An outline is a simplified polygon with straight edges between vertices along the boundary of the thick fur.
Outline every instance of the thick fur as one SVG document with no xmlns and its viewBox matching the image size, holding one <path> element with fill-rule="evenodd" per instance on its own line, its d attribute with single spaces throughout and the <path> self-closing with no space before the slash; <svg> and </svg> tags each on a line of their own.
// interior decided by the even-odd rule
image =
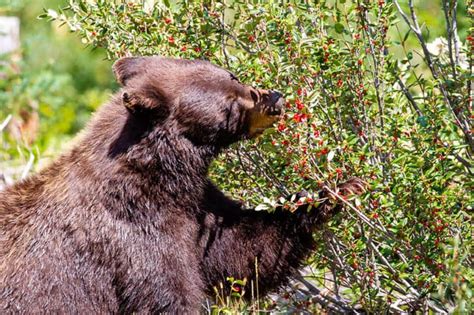
<svg viewBox="0 0 474 315">
<path fill-rule="evenodd" d="M 239 83 L 231 74 L 206 62 L 175 60 L 150 57 L 120 59 L 114 68 L 118 81 L 124 86 L 111 101 L 100 109 L 73 148 L 41 172 L 0 192 L 0 313 L 75 313 L 86 314 L 109 313 L 198 313 L 205 295 L 212 292 L 212 287 L 228 277 L 255 279 L 255 257 L 258 262 L 260 294 L 264 294 L 285 283 L 298 268 L 313 246 L 312 230 L 332 213 L 333 207 L 326 204 L 308 214 L 303 208 L 292 214 L 278 209 L 272 213 L 245 210 L 218 190 L 207 178 L 209 164 L 221 150 L 231 143 L 251 136 L 252 125 L 258 125 L 255 131 L 269 126 L 257 117 L 278 111 L 278 96 L 269 91 L 253 89 Z"/>
</svg>

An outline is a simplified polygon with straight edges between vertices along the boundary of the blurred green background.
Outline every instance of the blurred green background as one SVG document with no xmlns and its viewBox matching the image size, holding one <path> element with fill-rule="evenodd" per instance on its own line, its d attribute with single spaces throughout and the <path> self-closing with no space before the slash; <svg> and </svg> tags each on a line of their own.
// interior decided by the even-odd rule
<svg viewBox="0 0 474 315">
<path fill-rule="evenodd" d="M 115 86 L 111 69 L 112 62 L 105 59 L 105 53 L 99 49 L 93 49 L 84 45 L 78 37 L 56 23 L 38 19 L 39 15 L 47 8 L 57 9 L 66 5 L 67 1 L 52 0 L 26 1 L 17 0 L 13 1 L 0 0 L 0 16 L 17 16 L 20 20 L 20 32 L 21 46 L 20 51 L 14 54 L 0 56 L 0 124 L 12 115 L 6 130 L 0 134 L 0 175 L 8 178 L 3 180 L 9 182 L 19 176 L 25 163 L 33 158 L 32 167 L 41 167 L 66 147 L 70 140 L 85 124 L 94 110 L 108 98 Z"/>
</svg>

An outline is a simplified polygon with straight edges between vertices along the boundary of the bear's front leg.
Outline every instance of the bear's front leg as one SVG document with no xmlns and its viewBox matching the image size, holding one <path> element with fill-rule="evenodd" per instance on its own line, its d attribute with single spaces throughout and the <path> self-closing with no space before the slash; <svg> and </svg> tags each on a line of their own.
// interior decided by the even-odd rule
<svg viewBox="0 0 474 315">
<path fill-rule="evenodd" d="M 325 199 L 317 208 L 307 211 L 308 205 L 302 205 L 293 213 L 286 211 L 281 208 L 272 213 L 261 211 L 243 210 L 239 204 L 227 198 L 215 188 L 211 187 L 210 194 L 214 197 L 213 202 L 207 204 L 209 212 L 206 217 L 204 222 L 207 228 L 207 233 L 203 234 L 203 261 L 202 270 L 208 293 L 212 293 L 213 287 L 221 283 L 225 284 L 227 277 L 231 277 L 248 280 L 247 290 L 250 290 L 250 284 L 253 280 L 254 293 L 258 285 L 259 294 L 263 295 L 287 283 L 291 276 L 295 275 L 315 246 L 312 232 L 322 223 L 327 221 L 340 207 L 338 200 L 331 197 L 328 192 L 323 192 L 319 195 Z M 364 186 L 362 181 L 354 179 L 338 186 L 338 193 L 342 195 L 357 194 L 363 192 Z"/>
</svg>

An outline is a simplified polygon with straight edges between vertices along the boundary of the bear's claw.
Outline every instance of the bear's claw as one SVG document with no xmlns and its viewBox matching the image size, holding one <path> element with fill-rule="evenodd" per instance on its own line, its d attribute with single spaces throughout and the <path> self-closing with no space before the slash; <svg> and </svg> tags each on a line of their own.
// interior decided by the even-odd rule
<svg viewBox="0 0 474 315">
<path fill-rule="evenodd" d="M 361 179 L 360 178 L 356 178 L 354 177 L 341 184 L 337 186 L 336 192 L 343 196 L 356 195 L 360 195 L 366 191 L 366 189 L 367 183 Z"/>
</svg>

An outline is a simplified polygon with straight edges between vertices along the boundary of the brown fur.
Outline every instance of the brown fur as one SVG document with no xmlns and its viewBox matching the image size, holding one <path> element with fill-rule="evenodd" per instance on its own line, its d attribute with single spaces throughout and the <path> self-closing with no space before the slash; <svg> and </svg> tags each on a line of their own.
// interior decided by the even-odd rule
<svg viewBox="0 0 474 315">
<path fill-rule="evenodd" d="M 203 61 L 189 61 L 149 57 L 120 59 L 114 66 L 117 79 L 123 86 L 122 90 L 99 110 L 74 148 L 41 172 L 0 192 L 0 313 L 79 313 L 84 314 L 107 313 L 197 313 L 204 296 L 228 276 L 253 279 L 255 257 L 259 262 L 259 287 L 262 294 L 281 286 L 294 273 L 313 246 L 312 231 L 314 226 L 333 212 L 327 203 L 309 214 L 303 208 L 292 214 L 277 209 L 275 213 L 247 211 L 219 191 L 207 178 L 208 165 L 221 149 L 236 141 L 257 135 L 278 118 L 283 100 L 278 93 L 255 89 L 241 84 L 228 72 Z"/>
</svg>

